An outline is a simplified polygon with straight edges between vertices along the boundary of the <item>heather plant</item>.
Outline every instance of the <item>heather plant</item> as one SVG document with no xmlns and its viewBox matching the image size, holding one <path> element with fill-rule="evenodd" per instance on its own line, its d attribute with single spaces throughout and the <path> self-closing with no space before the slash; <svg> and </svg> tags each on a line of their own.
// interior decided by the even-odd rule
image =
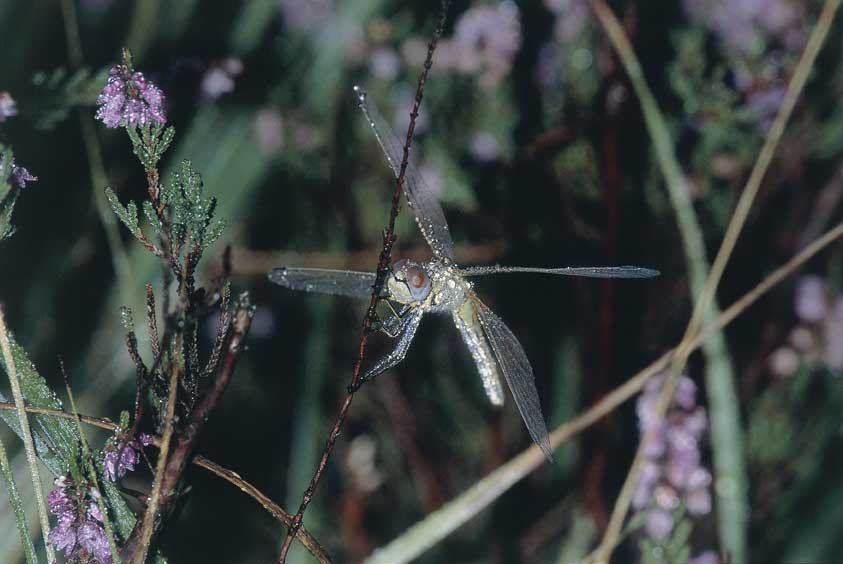
<svg viewBox="0 0 843 564">
<path fill-rule="evenodd" d="M 110 128 L 123 128 L 146 174 L 147 198 L 141 205 L 147 222 L 141 223 L 136 203 L 122 204 L 113 190 L 105 188 L 111 209 L 129 231 L 161 263 L 163 304 L 160 313 L 152 283 L 147 283 L 145 316 L 150 348 L 146 361 L 139 349 L 132 310 L 124 305 L 119 312 L 127 350 L 136 372 L 136 393 L 131 418 L 128 411 L 122 412 L 119 424 L 103 423 L 115 432 L 101 449 L 89 450 L 82 430 L 45 415 L 33 436 L 42 460 L 55 476 L 55 488 L 48 496 L 49 508 L 56 521 L 51 529 L 45 528 L 48 558 L 52 559 L 52 550 L 61 551 L 69 562 L 145 561 L 153 536 L 177 505 L 182 474 L 191 458 L 201 431 L 228 384 L 255 311 L 247 292 L 232 300 L 227 264 L 209 291 L 196 285 L 195 275 L 205 251 L 215 243 L 224 229 L 225 221 L 215 218 L 216 199 L 204 193 L 201 175 L 186 161 L 164 182 L 157 165 L 175 137 L 175 129 L 166 125 L 163 92 L 133 67 L 130 53 L 124 50 L 123 62 L 110 70 L 107 84 L 98 98 L 96 118 Z M 119 493 L 119 482 L 140 463 L 144 448 L 155 442 L 159 448 L 150 495 L 144 495 L 145 513 L 136 517 Z M 22 373 L 22 397 L 31 406 L 61 412 L 62 405 L 52 394 L 18 345 L 10 344 L 13 358 L 7 357 L 3 368 L 14 379 L 12 367 L 29 366 L 29 374 Z M 3 169 L 4 237 L 13 232 L 9 222 L 17 193 L 36 178 L 15 162 L 10 151 L 4 151 L 0 165 Z M 212 311 L 217 317 L 215 340 L 208 351 L 200 351 L 199 334 Z M 5 420 L 24 438 L 30 429 L 17 425 L 13 415 L 4 412 Z M 139 430 L 149 419 L 156 438 Z M 25 527 L 19 514 L 19 525 L 26 540 Z M 4 340 L 14 342 L 3 326 Z M 34 559 L 29 540 L 28 561 Z"/>
</svg>

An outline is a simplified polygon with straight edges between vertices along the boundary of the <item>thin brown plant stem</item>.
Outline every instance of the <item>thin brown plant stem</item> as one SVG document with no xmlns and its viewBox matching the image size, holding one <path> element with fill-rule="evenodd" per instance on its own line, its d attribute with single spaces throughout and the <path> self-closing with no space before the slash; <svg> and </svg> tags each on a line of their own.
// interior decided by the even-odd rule
<svg viewBox="0 0 843 564">
<path fill-rule="evenodd" d="M 201 456 L 196 456 L 193 463 L 198 466 L 205 469 L 239 488 L 242 491 L 260 503 L 269 513 L 286 526 L 292 526 L 294 518 L 254 486 L 242 478 L 235 472 L 219 465 Z M 297 533 L 297 538 L 319 563 L 330 563 L 331 559 L 318 542 L 304 527 L 300 527 Z"/>
<path fill-rule="evenodd" d="M 35 498 L 47 558 L 48 562 L 55 562 L 55 553 L 48 540 L 50 530 L 48 514 L 44 498 L 40 475 L 38 469 L 38 461 L 28 417 L 25 408 L 25 401 L 21 389 L 17 371 L 5 322 L 3 310 L 0 306 L 0 347 L 4 358 L 6 371 L 9 379 L 15 406 L 18 416 Z"/>
<path fill-rule="evenodd" d="M 195 465 L 212 473 L 233 485 L 254 499 L 282 524 L 289 526 L 293 523 L 293 516 L 288 513 L 255 486 L 243 479 L 239 474 L 212 461 L 201 455 L 196 455 L 191 462 Z M 330 563 L 331 559 L 312 534 L 302 526 L 297 535 L 298 539 L 307 550 L 321 563 Z M 78 418 L 80 422 L 106 430 L 115 431 L 120 429 L 119 425 L 107 418 L 95 417 L 79 414 Z M 26 413 L 51 416 L 69 420 L 75 420 L 74 414 L 57 409 L 32 406 L 26 406 Z M 14 403 L 0 402 L 0 410 L 7 411 L 16 411 Z M 160 446 L 161 438 L 153 437 L 151 444 L 156 447 Z"/>
<path fill-rule="evenodd" d="M 53 416 L 59 418 L 73 420 L 74 414 L 61 410 L 50 408 L 34 406 L 26 406 L 25 411 L 28 413 Z M 101 418 L 83 415 L 79 414 L 78 418 L 84 423 L 107 430 L 113 431 L 119 429 L 119 425 L 107 418 Z M 0 410 L 7 411 L 11 411 L 17 409 L 13 403 L 4 402 L 0 402 Z"/>
<path fill-rule="evenodd" d="M 726 264 L 731 256 L 753 204 L 762 180 L 770 163 L 790 117 L 828 32 L 842 0 L 826 0 L 822 11 L 788 86 L 783 102 L 767 136 L 742 194 L 734 211 L 712 267 L 677 351 L 671 362 L 671 372 L 661 391 L 653 419 L 658 422 L 663 419 L 672 399 L 675 387 L 690 354 L 689 343 L 698 334 L 705 312 L 713 301 Z M 597 562 L 608 562 L 621 530 L 631 502 L 643 458 L 644 449 L 652 437 L 645 436 L 640 443 L 626 479 L 614 507 L 607 530 L 598 550 Z"/>
<path fill-rule="evenodd" d="M 169 425 L 167 425 L 159 447 L 161 449 L 153 483 L 153 495 L 157 487 L 159 493 L 159 508 L 151 521 L 163 521 L 175 509 L 174 496 L 185 469 L 193 456 L 202 432 L 213 411 L 219 403 L 232 378 L 236 366 L 255 311 L 249 300 L 247 293 L 243 293 L 239 299 L 225 356 L 208 391 L 204 395 L 187 420 L 180 423 L 178 432 L 170 432 L 167 437 Z M 144 544 L 145 527 L 150 513 L 149 506 L 144 518 L 143 527 L 139 529 L 137 525 L 124 546 L 123 552 L 132 558 L 126 558 L 134 563 L 139 555 L 148 550 L 149 540 Z M 181 333 L 176 338 L 176 350 L 181 350 Z M 175 408 L 168 403 L 167 419 L 171 419 L 170 410 Z M 183 363 L 174 361 L 174 366 L 178 365 L 180 371 Z M 170 397 L 175 395 L 170 387 Z M 175 383 L 171 377 L 171 386 Z M 171 439 L 175 444 L 171 448 Z"/>
<path fill-rule="evenodd" d="M 139 540 L 138 548 L 134 551 L 134 555 L 130 562 L 134 564 L 144 564 L 154 530 L 159 505 L 161 501 L 162 483 L 169 453 L 171 440 L 174 433 L 174 420 L 180 372 L 180 363 L 174 359 L 170 373 L 167 407 L 164 422 L 164 428 L 151 492 L 148 506 L 144 515 Z M 181 350 L 181 335 L 177 335 L 173 350 L 177 351 Z"/>
<path fill-rule="evenodd" d="M 545 464 L 546 459 L 538 446 L 533 445 L 493 471 L 470 488 L 412 527 L 388 545 L 380 548 L 366 562 L 370 564 L 392 564 L 411 561 L 487 507 L 533 470 Z M 711 336 L 721 331 L 780 282 L 787 278 L 818 253 L 843 235 L 843 222 L 827 232 L 763 279 L 760 283 L 723 311 L 688 342 L 688 353 L 696 350 Z M 556 428 L 549 436 L 551 448 L 555 449 L 612 412 L 643 389 L 648 380 L 668 368 L 672 358 L 679 352 L 677 347 L 669 350 L 579 415 Z M 591 561 L 598 555 L 596 551 L 585 560 Z"/>
<path fill-rule="evenodd" d="M 284 564 L 293 540 L 302 524 L 304 514 L 313 497 L 326 468 L 356 392 L 360 386 L 360 374 L 367 347 L 369 335 L 372 330 L 376 316 L 376 309 L 389 267 L 391 260 L 391 251 L 395 241 L 395 223 L 399 212 L 404 180 L 417 117 L 423 94 L 424 88 L 438 40 L 443 32 L 450 0 L 442 0 L 440 12 L 432 37 L 429 43 L 427 55 L 419 78 L 415 99 L 403 148 L 403 155 L 392 198 L 387 228 L 384 232 L 382 248 L 380 254 L 369 306 L 362 325 L 362 333 L 358 348 L 358 352 L 345 398 L 342 403 L 318 464 L 311 480 L 302 497 L 302 501 L 294 517 L 293 524 L 289 527 L 279 555 L 279 563 Z"/>
</svg>

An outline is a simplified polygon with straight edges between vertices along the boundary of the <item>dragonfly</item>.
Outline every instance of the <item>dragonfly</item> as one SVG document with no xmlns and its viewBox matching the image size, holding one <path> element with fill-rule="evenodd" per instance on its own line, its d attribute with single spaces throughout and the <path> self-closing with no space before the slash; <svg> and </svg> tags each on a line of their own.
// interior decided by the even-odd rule
<svg viewBox="0 0 843 564">
<path fill-rule="evenodd" d="M 633 266 L 544 268 L 513 266 L 483 266 L 461 267 L 454 261 L 454 243 L 440 202 L 424 181 L 417 168 L 410 162 L 406 168 L 403 190 L 418 226 L 432 253 L 431 260 L 420 263 L 405 259 L 394 262 L 386 279 L 381 299 L 386 300 L 393 312 L 380 326 L 381 331 L 398 340 L 393 350 L 375 362 L 360 378 L 363 383 L 396 366 L 404 360 L 423 317 L 429 313 L 447 314 L 451 316 L 476 366 L 486 394 L 493 405 L 500 406 L 505 402 L 501 376 L 505 380 L 530 436 L 549 460 L 553 460 L 547 427 L 542 412 L 532 367 L 522 345 L 500 317 L 479 299 L 473 288 L 472 277 L 508 273 L 525 273 L 603 278 L 647 278 L 659 275 L 657 270 Z M 376 277 L 375 273 L 344 270 L 280 267 L 268 274 L 270 281 L 292 290 L 370 299 Z M 394 134 L 363 87 L 354 86 L 356 100 L 376 138 L 393 173 L 399 176 L 404 144 Z"/>
</svg>

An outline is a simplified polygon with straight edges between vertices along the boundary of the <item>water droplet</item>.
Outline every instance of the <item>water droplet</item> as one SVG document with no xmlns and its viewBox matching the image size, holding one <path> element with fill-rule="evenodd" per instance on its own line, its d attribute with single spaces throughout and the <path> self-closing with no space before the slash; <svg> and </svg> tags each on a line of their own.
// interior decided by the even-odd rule
<svg viewBox="0 0 843 564">
<path fill-rule="evenodd" d="M 121 324 L 126 331 L 133 331 L 134 327 L 133 314 L 131 308 L 125 306 L 121 306 L 120 311 Z"/>
</svg>

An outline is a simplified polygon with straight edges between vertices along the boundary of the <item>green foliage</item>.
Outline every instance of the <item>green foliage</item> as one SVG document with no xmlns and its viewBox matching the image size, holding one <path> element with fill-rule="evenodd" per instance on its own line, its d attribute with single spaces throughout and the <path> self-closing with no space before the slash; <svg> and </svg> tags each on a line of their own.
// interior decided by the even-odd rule
<svg viewBox="0 0 843 564">
<path fill-rule="evenodd" d="M 158 164 L 162 155 L 170 145 L 174 137 L 174 128 L 153 124 L 136 129 L 126 128 L 134 148 L 134 152 L 144 167 L 149 183 L 150 198 L 142 203 L 143 212 L 152 231 L 162 243 L 157 244 L 144 232 L 140 225 L 137 205 L 132 200 L 124 207 L 112 189 L 106 187 L 106 196 L 113 211 L 134 237 L 156 256 L 171 258 L 177 276 L 181 275 L 179 264 L 183 257 L 187 262 L 188 271 L 191 275 L 203 252 L 219 238 L 225 226 L 225 220 L 213 218 L 217 202 L 215 197 L 204 195 L 202 176 L 192 168 L 190 161 L 184 160 L 172 174 L 170 181 L 162 185 L 158 183 Z"/>
<path fill-rule="evenodd" d="M 147 173 L 157 169 L 160 159 L 169 147 L 175 135 L 175 129 L 154 121 L 152 125 L 148 123 L 138 128 L 129 127 L 125 128 L 133 147 L 133 151 L 140 161 Z"/>
<path fill-rule="evenodd" d="M 54 70 L 36 72 L 32 78 L 32 82 L 36 88 L 32 101 L 38 104 L 42 109 L 37 116 L 35 123 L 36 128 L 44 130 L 52 130 L 67 119 L 70 113 L 74 108 L 87 107 L 93 104 L 107 76 L 107 69 L 101 69 L 94 74 L 87 66 L 72 71 L 65 67 L 60 67 Z"/>
<path fill-rule="evenodd" d="M 6 485 L 10 503 L 15 516 L 16 523 L 28 564 L 36 562 L 35 550 L 32 538 L 29 534 L 26 519 L 25 511 L 21 497 L 15 481 L 13 473 L 5 446 L 0 439 L 0 472 Z"/>
<path fill-rule="evenodd" d="M 15 229 L 11 223 L 12 215 L 16 201 L 20 191 L 20 188 L 12 184 L 10 177 L 12 171 L 13 155 L 11 148 L 6 147 L 0 144 L 0 183 L 0 241 L 12 236 L 14 233 Z"/>
<path fill-rule="evenodd" d="M 106 188 L 105 191 L 107 199 L 112 209 L 119 219 L 138 240 L 142 242 L 147 239 L 140 228 L 139 224 L 136 204 L 132 200 L 124 208 L 117 196 L 111 188 Z"/>
<path fill-rule="evenodd" d="M 62 475 L 68 467 L 76 464 L 80 456 L 79 443 L 80 439 L 74 424 L 67 420 L 43 414 L 29 414 L 36 447 L 39 457 L 54 476 Z M 9 334 L 10 343 L 22 393 L 28 405 L 62 410 L 62 403 L 40 375 L 22 347 L 16 342 L 13 336 Z M 16 413 L 11 411 L 1 411 L 0 416 L 20 437 L 21 432 Z"/>
<path fill-rule="evenodd" d="M 193 169 L 189 161 L 183 161 L 180 168 L 172 174 L 172 180 L 161 193 L 161 202 L 172 210 L 172 218 L 170 235 L 178 254 L 181 249 L 186 247 L 190 251 L 198 248 L 200 252 L 215 242 L 221 234 L 226 222 L 220 219 L 214 221 L 214 212 L 216 205 L 216 198 L 212 196 L 205 196 L 202 189 L 203 185 L 201 175 Z"/>
<path fill-rule="evenodd" d="M 81 438 L 75 424 L 70 420 L 45 414 L 29 414 L 37 454 L 39 458 L 54 476 L 69 475 L 78 483 L 85 482 L 82 459 Z M 24 350 L 9 333 L 10 341 L 23 395 L 28 405 L 59 410 L 63 409 L 62 403 L 40 375 Z M 122 539 L 126 538 L 134 526 L 135 518 L 134 514 L 113 484 L 100 478 L 99 483 L 103 484 L 110 509 L 115 518 L 119 535 Z M 18 436 L 22 435 L 16 411 L 0 411 L 0 416 Z M 98 464 L 98 473 L 102 472 L 102 454 L 97 452 L 93 455 Z M 0 401 L 8 401 L 1 393 Z M 4 370 L 6 365 L 0 363 Z"/>
</svg>

